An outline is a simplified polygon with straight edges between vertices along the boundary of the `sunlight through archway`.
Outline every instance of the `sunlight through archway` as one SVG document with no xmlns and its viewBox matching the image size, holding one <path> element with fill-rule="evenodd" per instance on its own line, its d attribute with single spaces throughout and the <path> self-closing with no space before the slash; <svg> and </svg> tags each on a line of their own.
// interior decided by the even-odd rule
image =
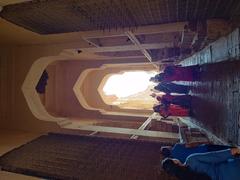
<svg viewBox="0 0 240 180">
<path fill-rule="evenodd" d="M 112 105 L 116 105 L 122 108 L 135 109 L 151 109 L 155 101 L 152 97 L 150 97 L 151 92 L 150 89 L 152 89 L 154 85 L 153 83 L 149 81 L 150 77 L 154 76 L 157 72 L 151 71 L 132 71 L 130 72 L 125 72 L 122 74 L 117 74 L 110 76 L 103 88 L 103 91 L 106 97 L 105 101 L 107 101 L 107 103 Z"/>
</svg>

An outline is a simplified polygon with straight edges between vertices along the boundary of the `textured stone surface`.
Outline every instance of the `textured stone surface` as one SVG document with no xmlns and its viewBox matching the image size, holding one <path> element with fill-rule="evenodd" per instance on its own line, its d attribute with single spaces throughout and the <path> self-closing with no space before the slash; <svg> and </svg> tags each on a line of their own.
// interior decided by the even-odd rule
<svg viewBox="0 0 240 180">
<path fill-rule="evenodd" d="M 0 16 L 7 20 L 32 31 L 44 34 L 58 33 L 78 31 L 95 30 L 99 29 L 104 30 L 124 28 L 132 28 L 146 25 L 161 24 L 173 22 L 190 21 L 214 18 L 225 18 L 227 19 L 239 14 L 239 1 L 237 0 L 230 1 L 222 0 L 215 1 L 211 0 L 187 0 L 180 0 L 130 0 L 80 0 L 41 0 L 5 6 Z"/>
<path fill-rule="evenodd" d="M 41 137 L 23 146 L 8 153 L 0 158 L 0 164 L 3 170 L 47 178 L 48 179 L 66 179 L 111 180 L 124 180 L 122 179 L 137 180 L 156 180 L 160 179 L 165 180 L 169 180 L 173 179 L 160 169 L 160 161 L 162 158 L 159 152 L 160 147 L 165 144 L 134 140 L 125 140 L 105 138 L 101 138 L 82 136 L 76 136 L 49 134 L 51 135 Z"/>
<path fill-rule="evenodd" d="M 184 83 L 193 86 L 192 94 L 193 96 L 193 100 L 192 104 L 193 108 L 193 117 L 196 118 L 199 123 L 222 139 L 230 143 L 235 144 L 239 144 L 238 141 L 239 132 L 238 134 L 239 127 L 240 103 L 240 93 L 239 89 L 240 85 L 240 61 L 227 61 L 219 63 L 202 65 L 203 71 L 201 75 L 201 80 L 197 82 Z"/>
</svg>

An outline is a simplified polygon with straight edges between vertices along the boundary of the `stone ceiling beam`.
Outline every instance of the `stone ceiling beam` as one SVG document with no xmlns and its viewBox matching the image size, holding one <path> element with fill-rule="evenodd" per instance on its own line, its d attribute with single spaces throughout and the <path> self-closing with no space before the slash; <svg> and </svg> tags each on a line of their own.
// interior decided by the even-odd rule
<svg viewBox="0 0 240 180">
<path fill-rule="evenodd" d="M 87 131 L 100 132 L 111 133 L 122 134 L 133 135 L 151 137 L 165 138 L 172 139 L 179 139 L 179 135 L 178 133 L 166 132 L 156 131 L 144 130 L 125 128 L 114 127 L 98 126 L 92 125 L 78 126 L 74 123 L 71 124 L 66 126 L 62 126 L 62 128 L 71 129 L 82 130 Z"/>
<path fill-rule="evenodd" d="M 103 47 L 85 48 L 84 48 L 79 49 L 83 52 L 93 52 L 91 53 L 100 52 L 113 52 L 130 51 L 142 50 L 151 49 L 160 49 L 173 47 L 173 43 L 169 42 L 170 43 L 163 43 L 145 44 L 140 44 L 139 41 L 134 41 L 137 43 L 134 45 L 129 45 L 113 46 Z"/>
<path fill-rule="evenodd" d="M 140 42 L 136 37 L 131 31 L 127 31 L 126 34 L 128 37 L 133 43 L 144 55 L 150 62 L 152 62 L 152 58 L 149 52 L 142 46 Z"/>
<path fill-rule="evenodd" d="M 137 129 L 141 130 L 145 130 L 145 129 L 151 122 L 153 118 L 153 115 L 152 115 Z M 129 138 L 133 139 L 137 139 L 139 137 L 137 135 L 133 135 Z"/>
<path fill-rule="evenodd" d="M 135 35 L 141 35 L 154 34 L 163 33 L 182 32 L 184 29 L 185 25 L 189 24 L 187 23 L 189 22 L 178 22 L 176 23 L 172 23 L 157 25 L 142 26 L 135 29 L 131 30 L 134 34 Z M 116 37 L 121 36 L 125 36 L 125 32 L 130 29 L 124 28 L 126 29 L 121 29 L 114 31 L 93 31 L 83 32 L 82 38 L 83 36 L 85 39 L 98 38 Z"/>
</svg>

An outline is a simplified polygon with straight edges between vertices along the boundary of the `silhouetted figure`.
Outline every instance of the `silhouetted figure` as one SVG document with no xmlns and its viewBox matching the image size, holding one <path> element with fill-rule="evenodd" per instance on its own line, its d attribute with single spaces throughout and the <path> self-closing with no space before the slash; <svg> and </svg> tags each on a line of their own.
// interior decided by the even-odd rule
<svg viewBox="0 0 240 180">
<path fill-rule="evenodd" d="M 160 83 L 156 86 L 153 88 L 156 90 L 163 92 L 167 94 L 173 93 L 184 94 L 188 94 L 191 89 L 191 87 L 189 86 L 184 85 L 180 85 L 173 83 L 167 83 L 163 82 L 161 83 Z"/>
<path fill-rule="evenodd" d="M 187 67 L 179 66 L 167 66 L 164 71 L 163 73 L 160 73 L 151 78 L 150 77 L 150 81 L 157 82 L 164 82 L 181 81 L 194 81 L 199 79 L 200 68 L 199 65 L 194 65 L 196 66 L 185 66 Z"/>
<path fill-rule="evenodd" d="M 185 108 L 191 108 L 191 96 L 189 95 L 173 95 L 167 94 L 162 96 L 158 96 L 155 98 L 163 104 L 166 105 L 175 104 L 173 105 L 178 105 Z"/>
<path fill-rule="evenodd" d="M 36 87 L 36 91 L 40 94 L 44 94 L 45 92 L 45 86 L 46 88 L 48 78 L 49 78 L 48 74 L 46 70 L 44 70 L 40 78 Z"/>
<path fill-rule="evenodd" d="M 165 106 L 167 105 L 161 104 L 159 105 L 157 105 L 153 107 L 154 112 L 155 112 L 159 113 L 162 117 L 167 118 L 169 116 L 178 116 L 182 117 L 189 116 L 190 112 L 190 110 L 179 106 L 177 105 L 172 105 L 172 104 Z"/>
</svg>

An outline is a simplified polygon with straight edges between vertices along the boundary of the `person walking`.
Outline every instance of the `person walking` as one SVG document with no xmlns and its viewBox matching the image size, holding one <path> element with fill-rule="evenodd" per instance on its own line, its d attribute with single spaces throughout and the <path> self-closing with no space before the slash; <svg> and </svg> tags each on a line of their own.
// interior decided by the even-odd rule
<svg viewBox="0 0 240 180">
<path fill-rule="evenodd" d="M 190 115 L 190 110 L 186 108 L 181 107 L 177 105 L 171 105 L 173 104 L 167 105 L 161 104 L 159 105 L 155 105 L 153 108 L 154 112 L 155 112 L 159 113 L 162 117 L 166 118 L 170 116 L 176 116 L 185 117 Z"/>
<path fill-rule="evenodd" d="M 189 95 L 174 95 L 167 94 L 160 96 L 156 96 L 156 99 L 160 102 L 165 105 L 169 105 L 171 104 L 178 105 L 184 108 L 191 108 L 191 96 Z"/>
<path fill-rule="evenodd" d="M 199 79 L 200 69 L 199 65 L 194 65 L 196 66 L 189 66 L 185 67 L 181 66 L 168 66 L 164 69 L 163 73 L 160 73 L 151 78 L 150 77 L 150 81 L 157 82 L 164 82 L 181 81 L 195 81 Z"/>
<path fill-rule="evenodd" d="M 191 86 L 181 85 L 180 85 L 173 83 L 168 83 L 162 82 L 160 83 L 156 86 L 154 88 L 155 90 L 166 93 L 167 94 L 175 93 L 180 94 L 189 94 L 190 90 L 191 90 Z"/>
</svg>

